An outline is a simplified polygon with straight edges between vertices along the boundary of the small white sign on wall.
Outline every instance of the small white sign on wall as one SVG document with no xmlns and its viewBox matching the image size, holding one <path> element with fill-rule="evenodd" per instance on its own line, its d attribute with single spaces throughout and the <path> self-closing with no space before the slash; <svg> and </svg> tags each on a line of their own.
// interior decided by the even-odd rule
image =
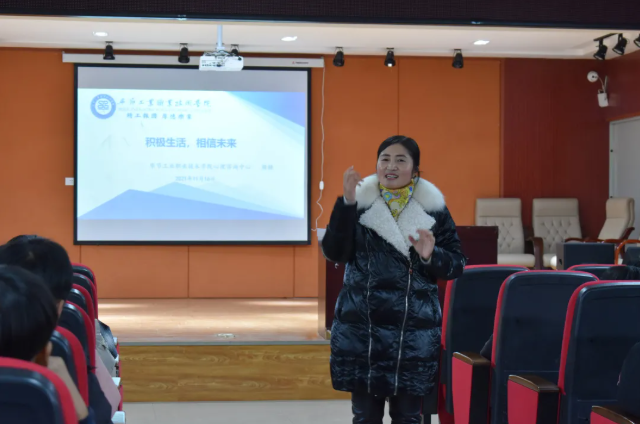
<svg viewBox="0 0 640 424">
<path fill-rule="evenodd" d="M 65 180 L 65 185 L 68 186 L 74 186 L 74 178 L 72 177 L 66 177 Z"/>
</svg>

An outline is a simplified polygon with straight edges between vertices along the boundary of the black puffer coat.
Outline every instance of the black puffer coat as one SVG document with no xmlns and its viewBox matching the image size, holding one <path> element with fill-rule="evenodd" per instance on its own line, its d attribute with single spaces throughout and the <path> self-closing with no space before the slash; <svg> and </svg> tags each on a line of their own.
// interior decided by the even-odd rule
<svg viewBox="0 0 640 424">
<path fill-rule="evenodd" d="M 420 180 L 415 187 L 413 196 L 396 222 L 379 192 L 378 180 L 375 175 L 365 179 L 356 192 L 357 205 L 349 206 L 340 198 L 335 205 L 322 245 L 326 258 L 335 262 L 346 263 L 344 285 L 337 302 L 331 336 L 331 372 L 333 385 L 336 390 L 352 392 L 364 392 L 384 396 L 430 394 L 437 381 L 442 317 L 438 299 L 436 280 L 457 278 L 462 272 L 466 261 L 461 249 L 454 222 L 445 204 L 443 195 L 434 185 L 425 180 Z M 423 262 L 408 240 L 409 235 L 416 237 L 418 229 L 429 229 L 435 234 L 436 246 L 428 264 Z"/>
</svg>

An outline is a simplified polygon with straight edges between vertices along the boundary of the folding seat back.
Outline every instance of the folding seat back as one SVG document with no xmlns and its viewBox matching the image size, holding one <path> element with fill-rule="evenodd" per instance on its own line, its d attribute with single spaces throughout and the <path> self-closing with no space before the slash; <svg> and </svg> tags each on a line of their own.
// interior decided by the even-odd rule
<svg viewBox="0 0 640 424">
<path fill-rule="evenodd" d="M 88 313 L 88 308 L 86 299 L 80 291 L 75 286 L 71 289 L 69 294 L 67 297 L 67 301 L 72 303 L 76 305 L 82 309 L 86 313 Z"/>
<path fill-rule="evenodd" d="M 77 424 L 75 409 L 71 395 L 62 380 L 53 372 L 34 363 L 6 358 L 0 358 L 0 419 L 4 423 L 55 424 Z"/>
<path fill-rule="evenodd" d="M 64 306 L 58 324 L 59 326 L 68 330 L 76 337 L 83 349 L 86 363 L 90 365 L 90 357 L 88 336 L 85 328 L 84 319 L 79 307 L 73 305 L 67 302 Z"/>
<path fill-rule="evenodd" d="M 97 294 L 96 289 L 94 283 L 90 279 L 83 275 L 74 273 L 72 279 L 72 283 L 79 286 L 83 287 L 90 295 L 94 306 L 94 310 L 97 310 Z"/>
<path fill-rule="evenodd" d="M 598 279 L 602 279 L 602 275 L 614 265 L 610 264 L 584 264 L 582 265 L 575 265 L 569 268 L 568 271 L 585 272 L 595 275 Z"/>
<path fill-rule="evenodd" d="M 77 370 L 75 366 L 73 351 L 70 344 L 64 336 L 58 331 L 54 331 L 50 340 L 52 344 L 52 348 L 51 355 L 53 356 L 60 357 L 64 362 L 76 386 L 78 385 L 78 381 Z"/>
<path fill-rule="evenodd" d="M 76 336 L 67 329 L 59 326 L 56 329 L 56 333 L 62 336 L 66 341 L 71 351 L 77 379 L 77 387 L 87 406 L 89 405 L 88 375 L 87 364 L 85 354 L 81 344 Z"/>
<path fill-rule="evenodd" d="M 95 371 L 96 340 L 95 327 L 95 321 L 91 319 L 87 313 L 81 308 L 77 305 L 72 302 L 67 301 L 67 305 L 68 304 L 75 307 L 80 313 L 82 317 L 84 329 L 87 337 L 88 353 L 88 366 Z"/>
<path fill-rule="evenodd" d="M 560 415 L 559 422 L 563 424 L 588 423 L 593 405 L 609 406 L 617 403 L 619 377 L 626 357 L 632 348 L 640 339 L 640 282 L 599 282 L 587 285 L 573 295 L 567 314 L 567 322 L 565 328 L 558 386 L 560 390 Z"/>
<path fill-rule="evenodd" d="M 96 284 L 95 273 L 88 267 L 82 264 L 74 263 L 72 263 L 73 271 L 75 273 L 77 273 L 85 276 L 91 280 L 95 284 Z"/>
<path fill-rule="evenodd" d="M 88 291 L 84 288 L 75 284 L 72 287 L 72 292 L 80 295 L 79 300 L 85 304 L 83 305 L 79 305 L 87 314 L 95 326 L 95 318 L 96 320 L 94 305 L 91 296 Z M 73 301 L 69 298 L 68 300 Z"/>
<path fill-rule="evenodd" d="M 493 332 L 493 328 L 498 295 L 502 284 L 508 277 L 515 273 L 529 271 L 525 266 L 506 266 L 492 265 L 490 266 L 468 266 L 460 277 L 448 283 L 446 291 L 443 316 L 442 355 L 441 364 L 442 376 L 441 381 L 446 387 L 446 408 L 448 413 L 453 413 L 452 382 L 451 366 L 454 352 L 461 352 L 466 351 L 479 352 Z"/>
<path fill-rule="evenodd" d="M 574 291 L 584 283 L 598 281 L 592 274 L 569 271 L 533 271 L 513 275 L 506 280 L 500 291 L 495 318 L 493 348 L 491 386 L 491 424 L 507 423 L 507 384 L 510 374 L 534 374 L 556 383 L 558 377 L 564 325 L 569 301 Z"/>
</svg>

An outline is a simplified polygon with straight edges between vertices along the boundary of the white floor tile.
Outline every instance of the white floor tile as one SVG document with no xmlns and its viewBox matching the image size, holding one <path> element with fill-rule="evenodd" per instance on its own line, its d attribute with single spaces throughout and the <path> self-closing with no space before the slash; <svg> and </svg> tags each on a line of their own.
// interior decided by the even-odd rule
<svg viewBox="0 0 640 424">
<path fill-rule="evenodd" d="M 270 402 L 205 402 L 191 403 L 187 402 L 175 403 L 126 403 L 124 407 L 128 424 L 247 424 L 251 423 L 270 424 L 351 424 L 352 417 L 349 401 L 272 401 Z M 437 417 L 433 416 L 431 424 L 438 424 Z M 390 424 L 390 419 L 386 416 L 384 424 Z"/>
</svg>

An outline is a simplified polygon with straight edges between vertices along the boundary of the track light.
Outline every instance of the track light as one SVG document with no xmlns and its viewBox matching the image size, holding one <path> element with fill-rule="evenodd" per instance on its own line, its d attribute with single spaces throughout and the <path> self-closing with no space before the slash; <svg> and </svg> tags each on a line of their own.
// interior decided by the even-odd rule
<svg viewBox="0 0 640 424">
<path fill-rule="evenodd" d="M 388 48 L 388 49 L 384 64 L 388 67 L 394 67 L 396 64 L 394 52 L 394 48 Z"/>
<path fill-rule="evenodd" d="M 597 52 L 595 53 L 593 57 L 597 60 L 604 60 L 606 59 L 606 55 L 608 48 L 604 43 L 602 39 L 600 41 L 599 39 L 599 44 Z"/>
<path fill-rule="evenodd" d="M 338 47 L 334 57 L 333 62 L 334 66 L 339 67 L 343 67 L 345 63 L 344 54 L 342 47 Z"/>
<path fill-rule="evenodd" d="M 188 64 L 190 61 L 188 46 L 187 44 L 181 44 L 181 48 L 178 59 L 178 62 L 184 64 Z"/>
<path fill-rule="evenodd" d="M 106 60 L 115 60 L 114 50 L 112 44 L 112 42 L 107 42 L 106 45 L 104 54 L 103 59 Z"/>
<path fill-rule="evenodd" d="M 618 41 L 616 45 L 612 50 L 617 54 L 620 55 L 624 55 L 626 47 L 628 42 L 626 38 L 624 38 L 623 34 L 618 34 Z"/>
<path fill-rule="evenodd" d="M 635 41 L 634 39 L 634 43 L 639 49 L 640 47 L 640 34 L 637 39 L 636 37 Z"/>
<path fill-rule="evenodd" d="M 458 49 L 454 50 L 454 58 L 452 63 L 452 67 L 456 69 L 462 69 L 464 66 L 464 61 L 462 53 L 462 51 L 463 50 Z"/>
</svg>

